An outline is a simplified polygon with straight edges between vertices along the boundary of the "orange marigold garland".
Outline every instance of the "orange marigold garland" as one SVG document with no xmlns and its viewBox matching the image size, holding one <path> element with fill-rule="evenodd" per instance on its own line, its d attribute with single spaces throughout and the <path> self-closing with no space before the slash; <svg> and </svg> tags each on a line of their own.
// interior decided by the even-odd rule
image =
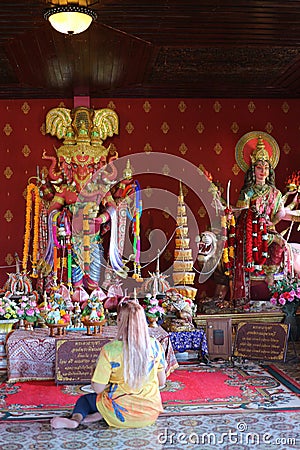
<svg viewBox="0 0 300 450">
<path fill-rule="evenodd" d="M 224 246 L 222 258 L 225 269 L 225 274 L 232 277 L 232 273 L 234 265 L 234 261 L 235 253 L 234 249 L 235 241 L 235 220 L 234 216 L 230 210 L 226 208 L 225 214 L 221 219 L 222 233 L 224 241 Z"/>
<path fill-rule="evenodd" d="M 37 262 L 38 250 L 39 228 L 40 197 L 38 187 L 31 182 L 27 187 L 26 205 L 25 228 L 24 242 L 23 253 L 22 268 L 25 273 L 27 272 L 27 267 L 29 252 L 30 243 L 31 223 L 31 219 L 33 204 L 33 193 L 34 195 L 34 209 L 33 232 L 33 239 L 32 262 L 32 272 L 30 276 L 37 279 Z"/>
</svg>

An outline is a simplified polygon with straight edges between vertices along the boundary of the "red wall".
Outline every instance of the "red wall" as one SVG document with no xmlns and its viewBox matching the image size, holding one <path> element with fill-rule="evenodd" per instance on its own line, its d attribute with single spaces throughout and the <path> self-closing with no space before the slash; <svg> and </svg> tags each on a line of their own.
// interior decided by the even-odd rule
<svg viewBox="0 0 300 450">
<path fill-rule="evenodd" d="M 240 100 L 178 99 L 104 99 L 91 99 L 91 107 L 98 109 L 106 107 L 114 108 L 120 118 L 120 134 L 111 140 L 116 147 L 120 157 L 146 151 L 159 152 L 183 158 L 197 166 L 201 165 L 212 174 L 214 181 L 219 181 L 225 189 L 229 178 L 231 182 L 231 202 L 235 203 L 239 189 L 243 182 L 244 174 L 235 164 L 235 146 L 239 139 L 248 131 L 265 131 L 272 135 L 278 143 L 281 150 L 280 160 L 276 170 L 277 187 L 284 191 L 285 180 L 290 173 L 299 169 L 300 155 L 298 147 L 300 140 L 300 100 L 266 100 L 246 99 Z M 55 155 L 54 147 L 62 144 L 57 139 L 45 134 L 45 116 L 50 109 L 58 106 L 73 107 L 73 101 L 56 99 L 46 100 L 29 100 L 0 101 L 0 130 L 1 134 L 0 147 L 1 154 L 0 179 L 1 184 L 0 221 L 1 226 L 0 287 L 6 279 L 6 272 L 14 269 L 8 267 L 14 264 L 13 256 L 16 251 L 22 259 L 25 205 L 24 193 L 29 178 L 36 175 L 36 168 L 49 167 L 49 163 L 41 158 L 44 150 L 49 154 Z M 145 236 L 151 228 L 163 228 L 167 238 L 173 234 L 175 224 L 165 212 L 154 216 L 149 209 L 144 216 L 142 230 Z M 201 230 L 205 225 L 205 218 L 201 219 L 198 212 L 200 207 L 189 190 L 185 198 L 187 204 L 193 210 Z M 178 180 L 160 179 L 162 189 L 170 190 L 177 194 L 178 190 Z M 148 175 L 143 182 L 143 187 L 154 187 L 160 177 Z M 173 247 L 171 243 L 162 259 L 162 266 L 166 265 L 172 256 Z M 299 239 L 299 233 L 294 233 L 293 239 Z M 160 167 L 161 162 L 159 157 L 156 164 Z M 163 210 L 166 205 L 159 205 Z"/>
</svg>

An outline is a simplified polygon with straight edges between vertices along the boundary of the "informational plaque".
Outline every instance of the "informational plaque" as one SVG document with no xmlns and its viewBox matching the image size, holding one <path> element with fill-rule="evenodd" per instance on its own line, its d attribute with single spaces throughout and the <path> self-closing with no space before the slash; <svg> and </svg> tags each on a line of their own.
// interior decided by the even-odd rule
<svg viewBox="0 0 300 450">
<path fill-rule="evenodd" d="M 236 357 L 240 357 L 248 359 L 267 361 L 285 361 L 288 341 L 289 329 L 289 324 L 273 323 L 248 323 L 240 322 L 237 329 L 233 355 Z"/>
<path fill-rule="evenodd" d="M 102 346 L 111 341 L 111 338 L 80 337 L 76 338 L 56 339 L 55 366 L 55 380 L 57 384 L 90 384 L 92 373 L 94 369 Z"/>
</svg>

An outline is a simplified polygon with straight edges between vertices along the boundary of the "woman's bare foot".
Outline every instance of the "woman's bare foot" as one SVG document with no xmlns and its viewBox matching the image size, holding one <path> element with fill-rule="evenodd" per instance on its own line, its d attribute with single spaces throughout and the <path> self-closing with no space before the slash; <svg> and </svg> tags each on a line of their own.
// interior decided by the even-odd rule
<svg viewBox="0 0 300 450">
<path fill-rule="evenodd" d="M 97 413 L 90 414 L 85 417 L 81 423 L 85 424 L 90 423 L 96 422 L 101 420 L 102 419 L 102 415 L 98 412 L 95 412 Z"/>
<path fill-rule="evenodd" d="M 75 420 L 66 418 L 64 417 L 55 417 L 51 419 L 50 423 L 52 428 L 58 429 L 65 428 L 76 428 L 79 426 L 79 422 Z"/>
</svg>

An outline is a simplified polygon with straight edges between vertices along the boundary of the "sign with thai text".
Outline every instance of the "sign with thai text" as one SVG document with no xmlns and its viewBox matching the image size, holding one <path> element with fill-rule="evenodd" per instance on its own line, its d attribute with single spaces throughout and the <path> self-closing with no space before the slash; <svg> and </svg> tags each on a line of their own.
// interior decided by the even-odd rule
<svg viewBox="0 0 300 450">
<path fill-rule="evenodd" d="M 91 377 L 102 346 L 111 341 L 111 338 L 78 337 L 73 339 L 68 338 L 64 339 L 56 339 L 55 366 L 55 380 L 57 384 L 89 384 L 91 381 Z"/>
<path fill-rule="evenodd" d="M 233 354 L 233 356 L 242 358 L 266 361 L 284 361 L 286 357 L 289 329 L 289 324 L 273 323 L 248 323 L 240 322 L 237 329 Z"/>
</svg>

